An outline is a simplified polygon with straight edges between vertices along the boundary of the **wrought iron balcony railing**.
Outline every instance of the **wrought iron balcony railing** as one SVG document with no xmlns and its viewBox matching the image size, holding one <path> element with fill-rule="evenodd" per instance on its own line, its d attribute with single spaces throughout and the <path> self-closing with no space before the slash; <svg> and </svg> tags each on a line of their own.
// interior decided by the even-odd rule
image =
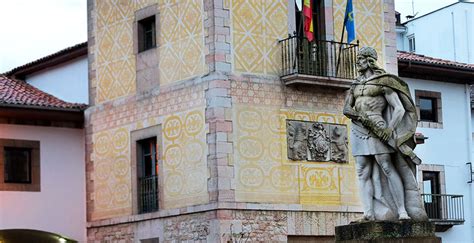
<svg viewBox="0 0 474 243">
<path fill-rule="evenodd" d="M 445 231 L 454 225 L 463 224 L 465 220 L 464 219 L 464 208 L 463 195 L 432 194 L 421 194 L 424 202 L 425 209 L 429 218 L 435 225 L 437 231 Z"/>
<path fill-rule="evenodd" d="M 345 83 L 350 85 L 351 81 L 356 78 L 357 74 L 356 65 L 356 57 L 358 48 L 358 44 L 353 44 L 330 41 L 318 40 L 310 42 L 304 37 L 294 35 L 279 41 L 281 47 L 282 57 L 282 67 L 281 76 L 283 81 L 287 84 L 291 84 L 294 79 L 289 77 L 299 76 L 299 79 L 316 80 L 316 84 L 323 84 L 324 82 L 333 81 L 336 83 Z M 303 80 L 302 83 L 311 83 Z"/>
<path fill-rule="evenodd" d="M 139 189 L 138 187 L 139 195 L 139 209 L 140 213 L 146 213 L 156 211 L 158 210 L 158 176 L 154 175 L 156 176 L 151 176 L 143 177 L 138 179 L 138 183 Z"/>
</svg>

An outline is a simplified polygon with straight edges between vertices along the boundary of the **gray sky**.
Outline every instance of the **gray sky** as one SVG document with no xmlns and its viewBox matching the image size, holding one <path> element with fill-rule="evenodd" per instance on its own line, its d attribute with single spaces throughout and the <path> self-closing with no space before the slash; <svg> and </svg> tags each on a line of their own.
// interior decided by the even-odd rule
<svg viewBox="0 0 474 243">
<path fill-rule="evenodd" d="M 0 15 L 0 30 L 2 34 L 2 38 L 0 38 L 0 74 L 18 66 L 22 65 L 70 46 L 83 42 L 87 40 L 87 19 L 86 0 L 0 0 L 0 8 L 2 12 Z M 457 0 L 414 0 L 415 13 L 419 11 L 418 16 L 455 2 Z M 395 0 L 395 7 L 402 15 L 402 22 L 406 21 L 405 16 L 412 13 L 412 0 Z"/>
<path fill-rule="evenodd" d="M 15 67 L 22 65 L 70 46 L 83 42 L 87 40 L 87 15 L 86 0 L 0 0 L 0 29 L 1 33 L 0 44 L 0 74 Z"/>
<path fill-rule="evenodd" d="M 457 2 L 457 0 L 395 0 L 395 10 L 401 13 L 401 19 L 402 23 L 406 21 L 405 15 L 413 15 L 412 6 L 412 1 L 414 8 L 414 13 L 419 13 L 415 16 L 420 16 L 453 3 Z"/>
</svg>

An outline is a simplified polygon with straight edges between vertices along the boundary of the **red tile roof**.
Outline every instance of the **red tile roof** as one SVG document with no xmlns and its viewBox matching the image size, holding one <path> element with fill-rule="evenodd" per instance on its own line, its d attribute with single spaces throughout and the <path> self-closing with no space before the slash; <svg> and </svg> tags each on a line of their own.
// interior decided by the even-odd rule
<svg viewBox="0 0 474 243">
<path fill-rule="evenodd" d="M 75 111 L 82 111 L 88 106 L 84 104 L 70 103 L 62 100 L 44 92 L 34 87 L 23 81 L 0 75 L 0 106 L 30 108 L 54 110 Z"/>
<path fill-rule="evenodd" d="M 469 64 L 452 61 L 426 56 L 419 54 L 401 51 L 398 51 L 397 54 L 398 60 L 412 62 L 422 64 L 441 66 L 448 68 L 458 68 L 463 69 L 470 70 L 474 71 L 474 64 Z"/>
</svg>

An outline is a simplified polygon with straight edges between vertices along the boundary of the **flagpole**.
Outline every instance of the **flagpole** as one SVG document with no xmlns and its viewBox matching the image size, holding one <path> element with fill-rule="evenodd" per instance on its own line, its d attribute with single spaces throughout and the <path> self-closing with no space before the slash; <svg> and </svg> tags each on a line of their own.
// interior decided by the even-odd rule
<svg viewBox="0 0 474 243">
<path fill-rule="evenodd" d="M 341 36 L 339 52 L 337 61 L 336 70 L 336 74 L 337 76 L 338 72 L 340 61 L 342 49 L 342 44 L 344 36 L 344 30 L 347 23 L 347 19 L 348 19 L 347 13 L 345 13 L 344 21 L 343 23 Z M 346 9 L 348 3 L 346 1 Z"/>
</svg>

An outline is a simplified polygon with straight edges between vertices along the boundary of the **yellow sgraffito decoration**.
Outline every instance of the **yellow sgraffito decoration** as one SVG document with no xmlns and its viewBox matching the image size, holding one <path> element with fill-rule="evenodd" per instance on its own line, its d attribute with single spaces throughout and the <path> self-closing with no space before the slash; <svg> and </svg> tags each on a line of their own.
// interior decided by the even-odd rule
<svg viewBox="0 0 474 243">
<path fill-rule="evenodd" d="M 164 178 L 160 195 L 163 209 L 176 208 L 208 202 L 209 198 L 207 191 L 207 158 L 206 133 L 204 115 L 204 107 L 192 110 L 180 112 L 160 118 L 163 122 L 161 125 L 162 129 L 162 142 L 158 144 L 160 158 L 163 162 L 160 174 Z M 128 215 L 132 214 L 132 196 L 130 138 L 130 129 L 140 129 L 142 122 L 136 122 L 127 126 L 98 132 L 93 135 L 93 152 L 91 157 L 94 165 L 92 176 L 94 183 L 93 197 L 94 209 L 92 213 L 92 218 L 97 219 Z M 152 118 L 155 122 L 158 118 Z M 156 125 L 154 122 L 149 125 Z"/>
<path fill-rule="evenodd" d="M 351 157 L 350 163 L 342 164 L 326 162 L 292 161 L 287 158 L 286 119 L 342 124 L 348 124 L 348 120 L 341 114 L 281 109 L 277 107 L 237 104 L 234 113 L 234 164 L 236 175 L 236 201 L 253 202 L 282 203 L 324 206 L 358 206 L 357 186 L 353 182 L 355 175 L 354 162 Z"/>
<path fill-rule="evenodd" d="M 229 0 L 232 23 L 232 30 L 234 61 L 234 70 L 237 72 L 247 73 L 270 74 L 274 75 L 278 74 L 281 64 L 281 54 L 277 39 L 283 39 L 288 33 L 288 14 L 287 1 L 281 0 L 253 0 L 249 1 L 243 0 Z"/>
<path fill-rule="evenodd" d="M 95 60 L 92 64 L 96 71 L 96 77 L 92 78 L 91 83 L 97 90 L 96 102 L 99 103 L 134 94 L 136 90 L 136 55 L 134 51 L 134 27 L 135 11 L 157 4 L 160 27 L 157 31 L 158 35 L 157 52 L 159 62 L 159 77 L 160 85 L 165 85 L 182 80 L 205 74 L 208 69 L 204 61 L 204 30 L 203 25 L 204 13 L 202 0 L 186 0 L 164 1 L 141 0 L 133 1 L 115 1 L 106 0 L 96 1 L 97 17 L 94 32 L 97 43 L 91 50 L 95 55 Z"/>
<path fill-rule="evenodd" d="M 131 209 L 130 154 L 130 141 L 128 128 L 123 127 L 100 132 L 93 135 L 93 150 L 92 159 L 94 166 L 94 171 L 93 175 L 94 187 L 93 199 L 94 205 L 93 218 L 100 218 L 118 216 L 131 213 Z"/>
<path fill-rule="evenodd" d="M 163 141 L 163 169 L 162 174 L 164 177 L 163 208 L 175 208 L 204 203 L 208 202 L 209 198 L 207 191 L 207 151 L 205 129 L 204 108 L 200 109 L 177 113 L 165 117 L 162 125 Z"/>
</svg>

